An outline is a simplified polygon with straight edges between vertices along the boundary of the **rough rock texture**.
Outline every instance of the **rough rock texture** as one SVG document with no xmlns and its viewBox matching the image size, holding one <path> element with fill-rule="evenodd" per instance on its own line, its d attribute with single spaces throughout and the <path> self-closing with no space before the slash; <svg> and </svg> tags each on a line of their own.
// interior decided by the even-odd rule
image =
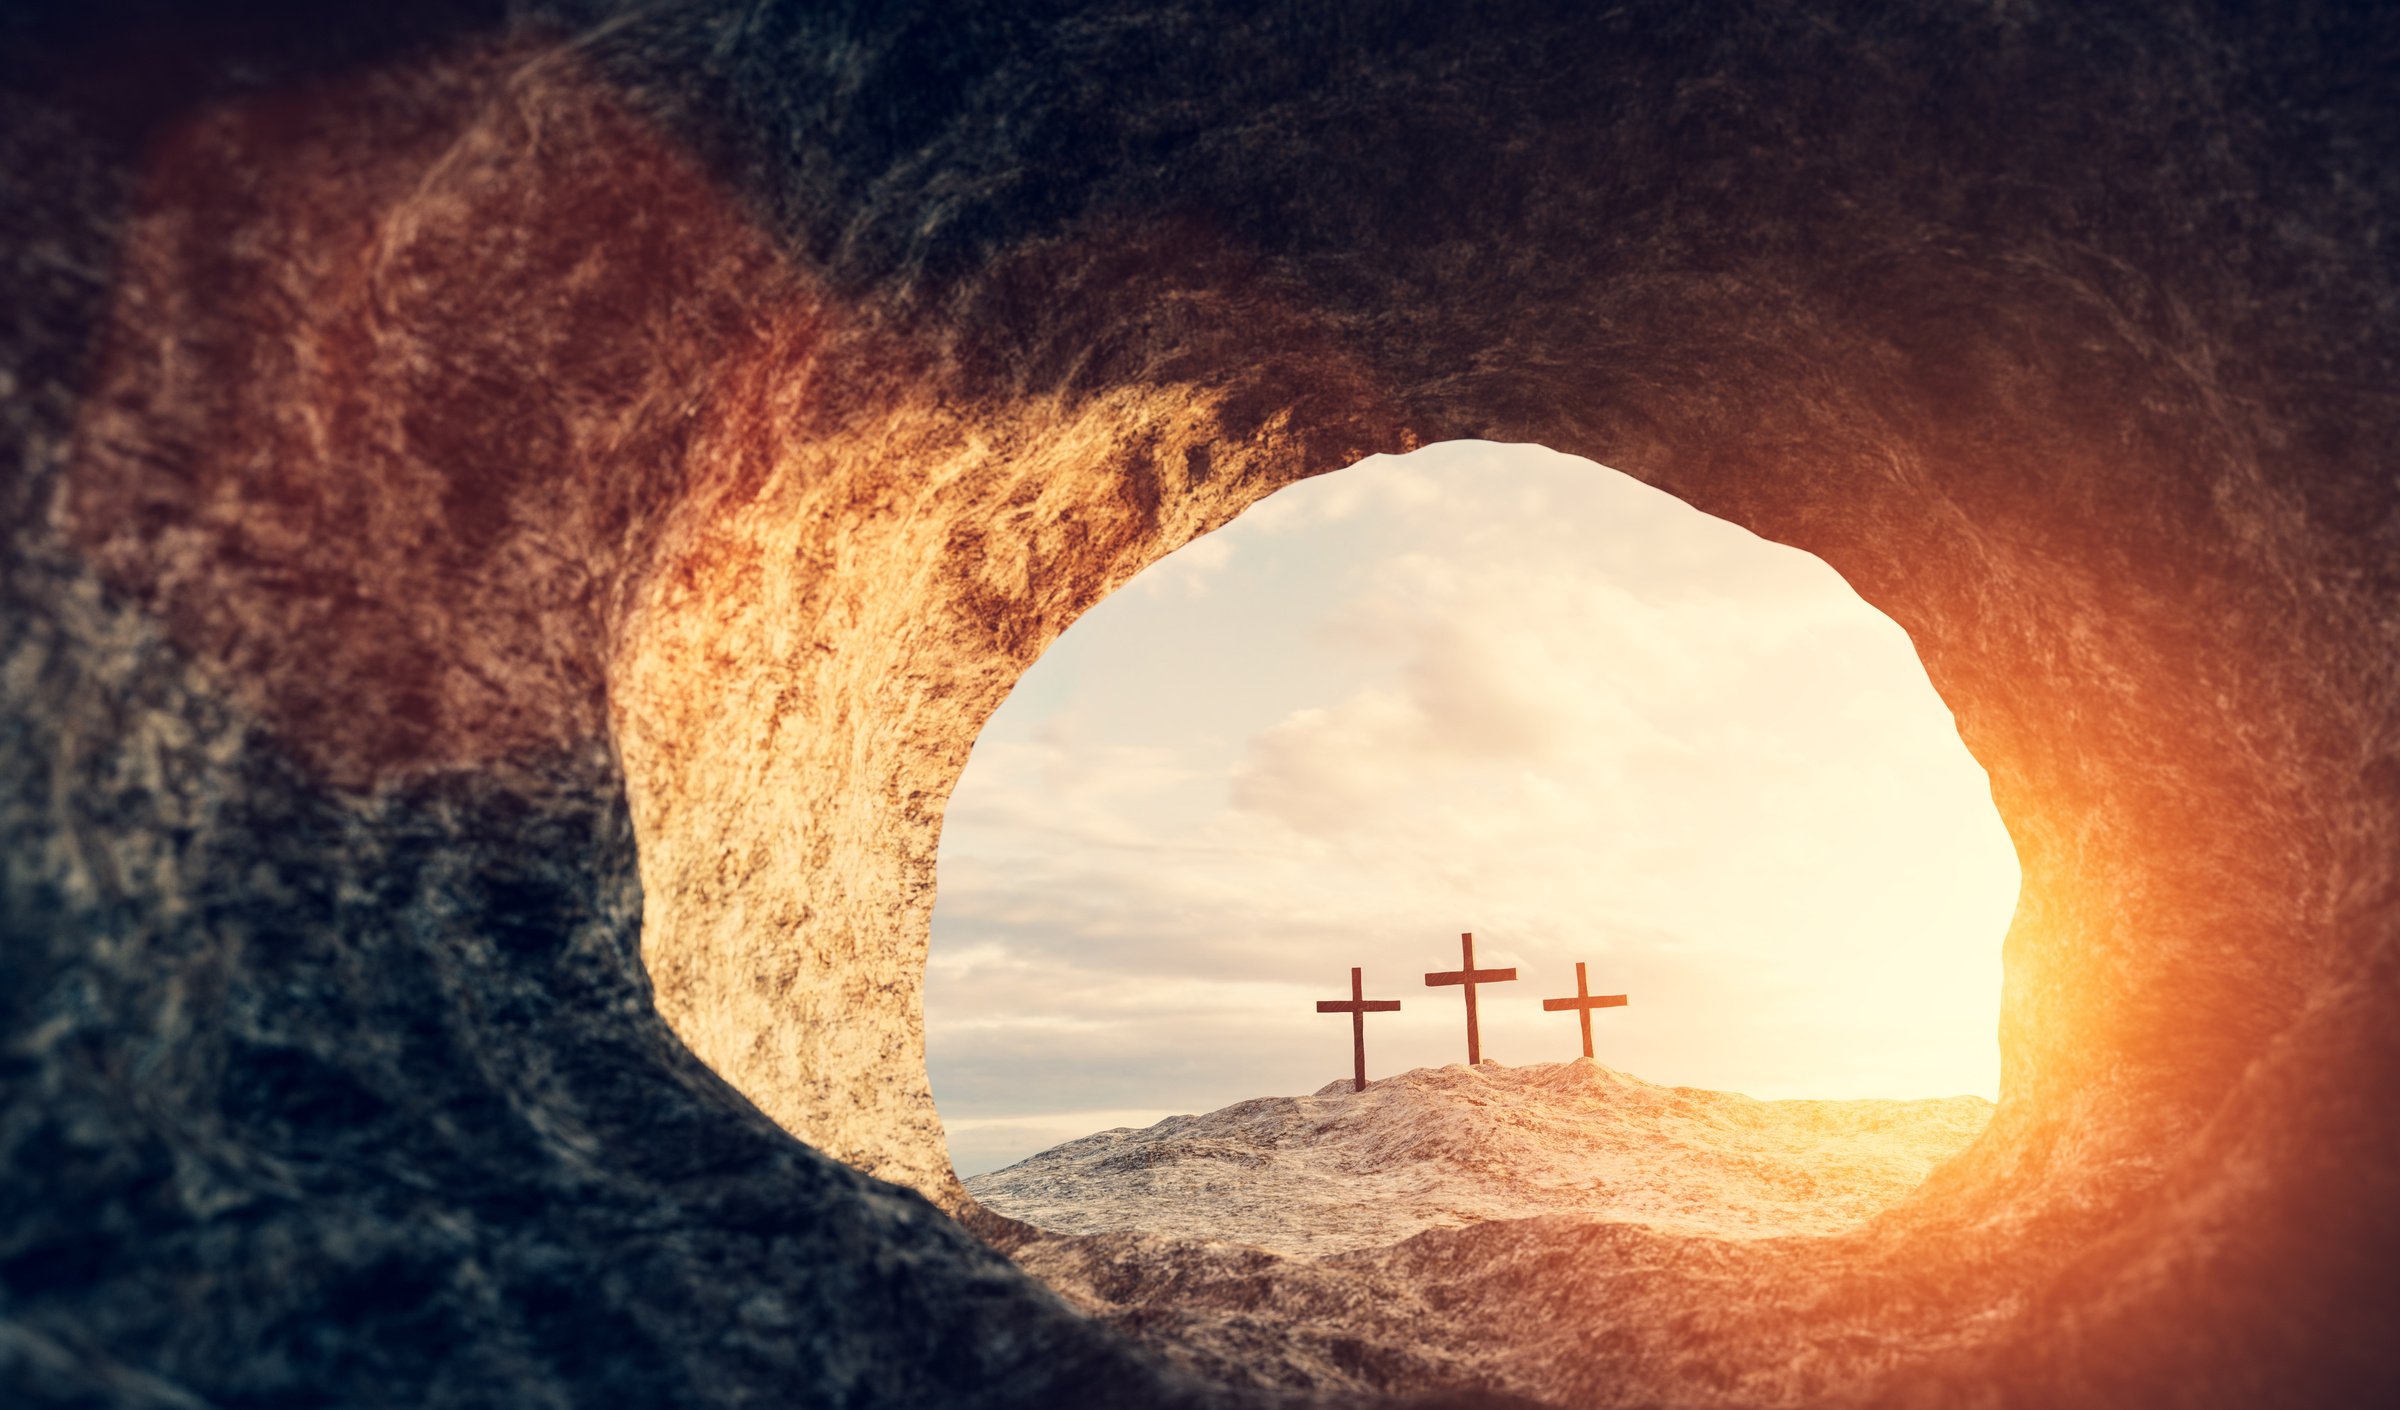
<svg viewBox="0 0 2400 1410">
<path fill-rule="evenodd" d="M 1988 1124 L 1993 1105 L 1980 1098 L 1762 1102 L 1739 1094 L 1657 1086 L 1586 1060 L 1512 1068 L 1496 1063 L 1419 1069 L 1375 1081 L 1359 1093 L 1345 1077 L 1304 1098 L 1259 1098 L 1204 1115 L 1171 1117 L 1148 1128 L 1100 1131 L 964 1183 L 985 1209 L 1058 1234 L 1140 1231 L 1187 1239 L 1213 1239 L 1310 1257 L 1385 1246 L 1424 1230 L 1554 1214 L 1727 1239 L 1837 1233 L 1863 1221 L 1921 1185 L 1933 1168 L 1965 1148 Z"/>
<path fill-rule="evenodd" d="M 1208 1394 L 1174 1367 L 1282 1384 L 1465 1384 L 1344 1360 L 1341 1318 L 1538 1323 L 1551 1349 L 1467 1369 L 1596 1401 L 2225 1405 L 2375 1402 L 2400 1381 L 2387 1310 L 2400 1257 L 2400 756 L 2394 93 L 2400 26 L 2379 7 L 1899 3 L 1315 6 L 510 3 L 182 6 L 14 5 L 0 19 L 0 534 L 0 847 L 0 1375 L 55 1403 L 1127 1403 Z M 1041 647 L 1117 582 L 1281 484 L 1375 451 L 1463 435 L 1538 442 L 1617 466 L 1831 563 L 1913 635 L 2018 843 L 2025 891 L 2005 949 L 2002 1103 L 1986 1135 L 1914 1197 L 1853 1236 L 1724 1244 L 1623 1227 L 1521 1246 L 1496 1225 L 1419 1235 L 1374 1297 L 1281 1262 L 1246 1271 L 981 1227 L 1169 1360 L 1072 1313 L 893 1179 L 964 1211 L 924 1085 L 917 997 L 941 806 L 979 724 Z"/>
</svg>

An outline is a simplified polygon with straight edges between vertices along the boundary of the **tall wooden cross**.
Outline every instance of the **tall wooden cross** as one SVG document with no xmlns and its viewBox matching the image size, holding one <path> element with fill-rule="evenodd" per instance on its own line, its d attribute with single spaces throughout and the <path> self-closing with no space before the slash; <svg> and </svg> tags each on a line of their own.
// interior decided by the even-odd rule
<svg viewBox="0 0 2400 1410">
<path fill-rule="evenodd" d="M 1363 1015 L 1370 1012 L 1392 1012 L 1401 1009 L 1401 1000 L 1368 1000 L 1363 997 L 1362 970 L 1355 966 L 1351 970 L 1351 998 L 1346 1001 L 1317 1001 L 1316 1008 L 1319 1013 L 1348 1013 L 1352 1016 L 1354 1044 L 1354 1091 L 1362 1091 L 1367 1083 L 1364 1052 Z"/>
<path fill-rule="evenodd" d="M 1544 999 L 1543 1004 L 1544 1011 L 1577 1010 L 1581 1026 L 1584 1058 L 1594 1057 L 1591 1022 L 1593 1009 L 1624 1006 L 1629 1002 L 1625 994 L 1596 996 L 1588 992 L 1585 962 L 1576 962 L 1577 995 L 1571 998 Z"/>
<path fill-rule="evenodd" d="M 1464 987 L 1469 1065 L 1480 1064 L 1480 1049 L 1476 989 L 1478 984 L 1511 981 L 1518 977 L 1515 968 L 1480 970 L 1475 969 L 1472 934 L 1466 932 L 1462 937 L 1462 970 L 1427 973 L 1424 978 L 1428 987 L 1459 985 Z"/>
</svg>

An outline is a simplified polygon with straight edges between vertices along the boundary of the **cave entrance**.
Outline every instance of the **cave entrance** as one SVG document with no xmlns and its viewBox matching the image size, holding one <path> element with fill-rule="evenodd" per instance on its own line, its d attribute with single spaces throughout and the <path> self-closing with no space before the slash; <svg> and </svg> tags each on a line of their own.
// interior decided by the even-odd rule
<svg viewBox="0 0 2400 1410">
<path fill-rule="evenodd" d="M 1367 1059 L 1387 1124 L 1431 1123 L 1416 1147 L 1339 1155 L 1336 1165 L 1466 1157 L 1539 1184 L 1628 1189 L 1658 1174 L 1816 1141 L 1856 1186 L 1771 1209 L 1737 1190 L 1674 1190 L 1641 1206 L 1675 1226 L 1742 1235 L 1830 1230 L 1885 1204 L 1981 1129 L 1998 1081 L 1999 947 L 2018 894 L 2017 862 L 1988 787 L 1903 632 L 1814 556 L 1757 537 L 1613 470 L 1537 447 L 1454 441 L 1294 485 L 1158 563 L 1077 622 L 1028 673 L 982 732 L 947 813 L 926 992 L 928 1067 L 957 1171 L 989 1206 L 1068 1233 L 1132 1226 L 1276 1242 L 1177 1190 L 1165 1167 L 1196 1160 L 1220 1188 L 1343 1111 L 1351 1056 L 1348 1024 L 1313 1011 L 1362 966 L 1368 991 L 1405 1005 L 1370 1022 Z M 991 1173 L 1077 1137 L 1323 1088 L 1320 1096 L 1161 1142 L 1089 1144 L 1133 1182 L 1118 1190 L 1073 1166 L 1018 1180 L 1090 1209 L 1026 1200 Z M 1486 1071 L 1465 1070 L 1459 990 L 1426 988 L 1424 972 L 1457 967 L 1459 933 L 1476 933 L 1479 965 L 1516 967 L 1519 982 L 1486 988 L 1479 1007 Z M 1579 960 L 1596 990 L 1633 996 L 1596 1023 L 1597 1071 L 1581 1067 L 1577 1022 L 1538 1001 L 1574 992 Z M 1610 1114 L 1609 1157 L 1584 1169 L 1578 1111 Z M 1455 1201 L 1435 1222 L 1483 1217 Z"/>
</svg>

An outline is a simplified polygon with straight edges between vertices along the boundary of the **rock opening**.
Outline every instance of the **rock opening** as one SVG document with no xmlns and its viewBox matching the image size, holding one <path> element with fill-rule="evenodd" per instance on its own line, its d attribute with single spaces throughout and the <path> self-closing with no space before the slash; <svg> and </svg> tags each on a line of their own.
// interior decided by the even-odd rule
<svg viewBox="0 0 2400 1410">
<path fill-rule="evenodd" d="M 1596 1054 L 1652 1081 L 1774 1098 L 1997 1096 L 1999 945 L 2015 901 L 2016 863 L 1988 789 L 1905 637 L 1816 560 L 1711 519 L 1617 472 L 1531 447 L 1460 443 L 1372 461 L 1283 490 L 1235 522 L 1154 565 L 1081 619 L 1027 672 L 983 731 L 946 811 L 926 997 L 929 1065 L 956 1169 L 971 1176 L 1089 1132 L 1318 1086 L 1351 1050 L 1310 1002 L 1362 962 L 1404 1008 L 1374 1022 L 1374 1074 L 1460 1062 L 1455 1004 L 1418 984 L 1463 923 L 1524 979 L 1481 1004 L 1484 1052 L 1512 1066 L 1576 1057 L 1579 1026 L 1543 1009 L 1586 961 L 1643 1003 L 1604 1015 Z"/>
</svg>

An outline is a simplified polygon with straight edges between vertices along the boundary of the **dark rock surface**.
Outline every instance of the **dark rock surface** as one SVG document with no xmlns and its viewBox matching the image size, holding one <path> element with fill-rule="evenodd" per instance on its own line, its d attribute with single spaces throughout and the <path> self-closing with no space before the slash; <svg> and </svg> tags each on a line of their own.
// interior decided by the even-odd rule
<svg viewBox="0 0 2400 1410">
<path fill-rule="evenodd" d="M 2394 84 L 2400 29 L 2382 7 L 2139 5 L 687 5 L 184 6 L 17 5 L 0 18 L 0 697 L 0 1386 L 40 1404 L 1199 1404 L 1273 1385 L 1412 1389 L 1474 1382 L 1367 1354 L 1427 1317 L 1498 1329 L 1482 1364 L 1568 1401 L 2073 1405 L 2377 1404 L 2400 1382 L 2390 1311 L 2400 1259 L 2400 769 Z M 1450 1230 L 1351 1280 L 1111 1243 L 1043 1244 L 973 1211 L 948 1173 L 923 1077 L 917 998 L 941 807 L 979 724 L 1038 650 L 1117 582 L 1281 484 L 1379 450 L 1461 435 L 1534 441 L 1617 466 L 1831 563 L 1909 631 L 1993 784 L 2026 878 L 2005 954 L 2003 1101 L 1987 1135 L 1915 1197 L 1849 1237 L 1727 1246 L 1617 1228 L 1533 1248 Z M 957 1210 L 1104 1319 L 1087 1321 L 902 1184 Z"/>
</svg>

